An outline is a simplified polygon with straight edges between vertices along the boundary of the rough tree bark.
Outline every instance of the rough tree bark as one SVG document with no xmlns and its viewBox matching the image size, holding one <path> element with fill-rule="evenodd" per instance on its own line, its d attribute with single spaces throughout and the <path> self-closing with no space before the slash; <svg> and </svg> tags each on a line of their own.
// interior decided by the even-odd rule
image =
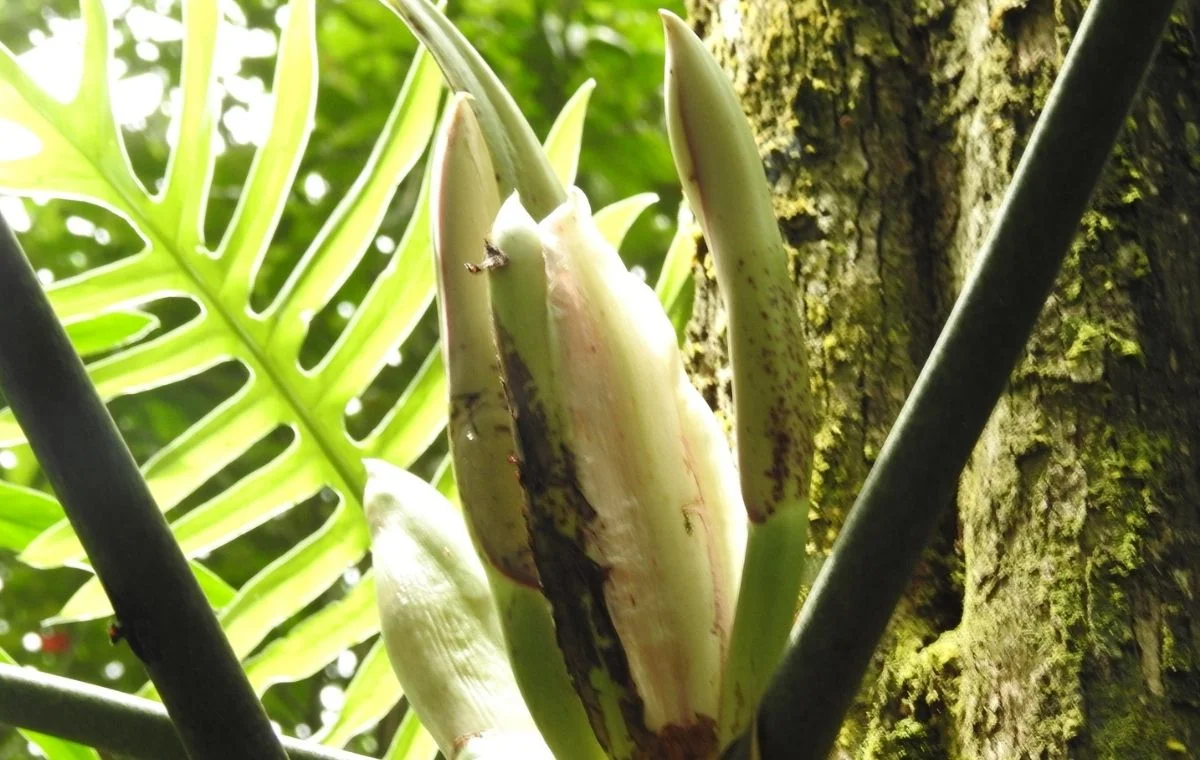
<svg viewBox="0 0 1200 760">
<path fill-rule="evenodd" d="M 1084 758 L 1200 758 L 1200 265 L 1200 1 L 1181 2 L 1153 71 L 1033 338 L 961 481 L 958 499 L 901 606 L 839 741 L 838 758 Z M 691 20 L 732 77 L 754 128 L 776 199 L 776 213 L 794 254 L 798 307 L 804 315 L 822 416 L 813 489 L 813 551 L 827 552 L 978 250 L 1083 11 L 1076 0 L 687 0 Z M 689 339 L 692 372 L 714 404 L 729 408 L 721 310 L 711 267 L 701 255 L 696 269 L 699 287 Z"/>
</svg>

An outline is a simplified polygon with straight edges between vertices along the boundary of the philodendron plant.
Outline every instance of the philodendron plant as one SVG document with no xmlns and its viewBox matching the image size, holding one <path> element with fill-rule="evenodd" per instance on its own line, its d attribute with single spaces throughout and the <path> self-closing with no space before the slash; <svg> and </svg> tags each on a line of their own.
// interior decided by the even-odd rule
<svg viewBox="0 0 1200 760">
<path fill-rule="evenodd" d="M 651 289 L 625 267 L 581 190 L 562 187 L 504 87 L 440 12 L 422 0 L 396 0 L 394 7 L 432 51 L 455 90 L 434 154 L 434 242 L 450 411 L 449 436 L 463 517 L 433 487 L 387 463 L 372 462 L 365 501 L 372 530 L 381 619 L 390 657 L 412 705 L 448 757 L 708 758 L 747 728 L 792 625 L 804 558 L 811 431 L 806 358 L 784 253 L 760 159 L 730 84 L 699 40 L 678 17 L 663 12 L 668 52 L 666 91 L 670 139 L 685 194 L 707 238 L 728 312 L 736 420 L 737 465 L 717 417 L 689 382 L 671 323 Z"/>
</svg>

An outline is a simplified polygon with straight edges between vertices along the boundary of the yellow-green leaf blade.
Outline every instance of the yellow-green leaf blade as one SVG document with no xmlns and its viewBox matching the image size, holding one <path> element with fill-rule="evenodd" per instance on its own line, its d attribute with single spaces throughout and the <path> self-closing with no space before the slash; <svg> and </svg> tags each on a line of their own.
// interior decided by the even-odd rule
<svg viewBox="0 0 1200 760">
<path fill-rule="evenodd" d="M 58 282 L 48 290 L 48 296 L 57 316 L 66 321 L 108 310 L 137 305 L 172 294 L 186 293 L 186 284 L 169 260 L 152 252 L 143 252 L 88 271 L 75 277 Z"/>
<path fill-rule="evenodd" d="M 20 552 L 38 535 L 48 527 L 63 518 L 62 508 L 52 496 L 43 492 L 9 483 L 0 481 L 0 547 Z"/>
<path fill-rule="evenodd" d="M 136 342 L 158 327 L 159 320 L 151 315 L 135 311 L 115 311 L 84 319 L 65 325 L 66 333 L 77 353 L 84 357 L 118 348 Z"/>
<path fill-rule="evenodd" d="M 415 712 L 410 709 L 404 716 L 391 744 L 384 756 L 384 760 L 432 760 L 438 756 L 439 749 L 431 734 L 424 728 Z"/>
<path fill-rule="evenodd" d="M 89 375 L 102 399 L 108 400 L 117 396 L 135 393 L 160 387 L 195 375 L 232 356 L 231 346 L 227 336 L 211 328 L 211 324 L 202 319 L 195 320 L 149 342 L 121 352 L 89 366 Z"/>
<path fill-rule="evenodd" d="M 221 299 L 231 308 L 246 308 L 253 274 L 265 254 L 298 170 L 314 119 L 317 83 L 317 59 L 315 45 L 315 0 L 291 0 L 288 5 L 287 22 L 282 31 L 273 87 L 274 109 L 269 134 L 256 154 L 233 217 L 218 252 L 218 257 L 226 267 Z"/>
<path fill-rule="evenodd" d="M 446 407 L 447 379 L 440 349 L 435 346 L 400 399 L 365 443 L 365 449 L 372 455 L 404 467 L 410 464 L 433 443 L 447 424 L 448 412 Z"/>
<path fill-rule="evenodd" d="M 325 475 L 312 462 L 302 446 L 294 445 L 265 466 L 257 470 L 211 500 L 191 511 L 171 525 L 172 531 L 183 552 L 188 556 L 201 555 L 227 543 L 286 511 L 317 492 L 326 481 Z"/>
<path fill-rule="evenodd" d="M 220 619 L 235 653 L 243 658 L 266 637 L 268 633 L 304 607 L 332 584 L 346 568 L 358 561 L 366 554 L 369 544 L 367 528 L 357 507 L 343 501 L 321 527 L 291 550 L 259 572 L 239 590 L 238 594 L 222 612 Z"/>
<path fill-rule="evenodd" d="M 279 305 L 276 352 L 294 357 L 303 337 L 304 316 L 323 307 L 351 273 L 369 247 L 390 204 L 396 187 L 410 172 L 423 152 L 431 136 L 443 82 L 436 64 L 423 48 L 418 51 L 401 92 L 363 170 L 323 227 L 286 284 L 279 299 Z"/>
<path fill-rule="evenodd" d="M 217 45 L 220 16 L 218 0 L 190 0 L 183 4 L 184 39 L 181 81 L 182 99 L 179 118 L 171 125 L 176 137 L 164 179 L 163 190 L 158 202 L 165 216 L 176 221 L 172 242 L 182 251 L 191 251 L 203 245 L 203 229 L 214 163 L 214 134 L 219 94 L 213 68 L 214 53 Z"/>
<path fill-rule="evenodd" d="M 261 694 L 275 684 L 298 681 L 311 675 L 336 658 L 340 653 L 378 633 L 379 623 L 375 605 L 375 585 L 373 575 L 368 572 L 343 598 L 331 603 L 299 623 L 284 636 L 271 642 L 259 653 L 245 663 L 245 670 L 256 693 Z"/>
<path fill-rule="evenodd" d="M 615 248 L 619 248 L 629 230 L 637 219 L 645 210 L 658 201 L 658 196 L 654 193 L 649 192 L 639 194 L 614 202 L 596 212 L 594 218 L 597 227 L 604 238 Z"/>
<path fill-rule="evenodd" d="M 411 218 L 388 266 L 373 285 L 363 302 L 325 360 L 317 369 L 318 376 L 327 383 L 326 402 L 340 410 L 349 399 L 362 392 L 386 359 L 410 334 L 434 298 L 434 273 L 430 263 L 431 232 L 430 201 L 432 172 L 427 171 Z"/>
<path fill-rule="evenodd" d="M 368 651 L 345 691 L 343 706 L 336 719 L 313 738 L 326 746 L 344 747 L 352 738 L 376 725 L 402 698 L 403 691 L 392 670 L 382 639 L 378 639 Z"/>
<path fill-rule="evenodd" d="M 569 187 L 574 184 L 577 171 L 582 140 L 583 130 L 589 100 L 596 83 L 594 79 L 588 79 L 576 91 L 560 111 L 547 136 L 543 146 L 548 161 L 562 186 Z"/>
<path fill-rule="evenodd" d="M 93 575 L 76 590 L 56 615 L 44 622 L 45 626 L 84 621 L 107 617 L 114 614 L 111 604 L 97 577 Z M 214 608 L 219 609 L 229 603 L 237 591 L 211 570 L 199 562 L 192 560 L 189 564 L 197 581 L 209 602 Z"/>
<path fill-rule="evenodd" d="M 239 456 L 254 442 L 266 434 L 279 423 L 279 410 L 273 401 L 253 389 L 257 386 L 252 382 L 207 415 L 151 458 L 142 469 L 159 508 L 168 513 L 185 497 Z M 69 522 L 63 519 L 39 535 L 28 545 L 20 556 L 21 562 L 40 569 L 79 564 L 84 557 L 84 551 Z"/>
</svg>

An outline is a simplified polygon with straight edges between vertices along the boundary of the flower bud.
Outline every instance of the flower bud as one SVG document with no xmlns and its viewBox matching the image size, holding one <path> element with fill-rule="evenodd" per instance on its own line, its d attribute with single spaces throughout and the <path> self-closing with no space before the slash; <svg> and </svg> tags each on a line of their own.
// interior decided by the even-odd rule
<svg viewBox="0 0 1200 760">
<path fill-rule="evenodd" d="M 732 368 L 736 442 L 741 488 L 751 525 L 722 698 L 721 739 L 730 739 L 749 725 L 762 693 L 780 657 L 793 621 L 806 559 L 808 497 L 815 424 L 809 384 L 806 347 L 784 245 L 774 215 L 771 194 L 750 128 L 727 76 L 684 21 L 667 11 L 662 11 L 667 50 L 665 92 L 668 130 L 675 163 L 688 202 L 700 223 L 713 258 L 728 319 L 728 343 Z"/>
<path fill-rule="evenodd" d="M 366 461 L 369 478 L 364 499 L 371 536 L 381 628 L 389 658 L 408 700 L 447 758 L 487 757 L 467 750 L 485 736 L 491 744 L 519 743 L 522 759 L 553 760 L 549 750 L 541 739 L 518 689 L 505 650 L 499 622 L 482 565 L 473 548 L 461 515 L 430 485 L 403 470 L 377 460 Z"/>
<path fill-rule="evenodd" d="M 746 521 L 731 455 L 716 418 L 685 375 L 673 328 L 652 291 L 626 268 L 596 227 L 585 196 L 574 188 L 565 203 L 537 224 L 513 195 L 502 207 L 491 234 L 500 264 L 489 269 L 494 326 L 519 445 L 521 481 L 527 496 L 534 559 L 553 610 L 558 642 L 598 738 L 613 757 L 704 757 L 716 751 L 716 725 L 722 674 L 744 550 Z"/>
<path fill-rule="evenodd" d="M 452 97 L 434 152 L 433 233 L 443 354 L 447 369 L 450 413 L 448 429 L 451 457 L 468 526 L 487 572 L 516 680 L 546 743 L 560 756 L 578 760 L 598 760 L 603 757 L 554 642 L 553 624 L 532 557 L 525 513 L 525 498 L 511 461 L 514 446 L 511 414 L 501 385 L 499 361 L 492 336 L 487 279 L 472 271 L 485 255 L 485 241 L 500 205 L 492 163 L 469 96 L 458 94 Z"/>
</svg>

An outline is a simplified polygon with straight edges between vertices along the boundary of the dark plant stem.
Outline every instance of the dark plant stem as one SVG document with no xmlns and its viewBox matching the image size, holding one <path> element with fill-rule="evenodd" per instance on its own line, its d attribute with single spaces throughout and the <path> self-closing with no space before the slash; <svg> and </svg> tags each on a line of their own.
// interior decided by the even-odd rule
<svg viewBox="0 0 1200 760">
<path fill-rule="evenodd" d="M 59 499 L 114 607 L 124 636 L 142 660 L 173 721 L 188 755 L 195 760 L 282 760 L 286 755 L 124 442 L 57 319 L 30 266 L 6 223 L 0 218 L 0 386 Z"/>
<path fill-rule="evenodd" d="M 801 612 L 794 641 L 761 704 L 757 725 L 761 756 L 768 760 L 818 760 L 826 758 L 882 633 L 941 514 L 950 505 L 960 474 L 1032 331 L 1154 53 L 1174 4 L 1173 0 L 1092 0 L 1012 181 L 993 228 L 953 310 L 873 468 Z M 745 736 L 729 750 L 727 757 L 748 757 Z"/>
<path fill-rule="evenodd" d="M 182 760 L 187 757 L 166 711 L 161 704 L 114 690 L 13 665 L 0 664 L 0 722 L 81 743 L 102 751 L 140 760 Z M 369 760 L 364 756 L 283 736 L 282 742 L 292 760 Z"/>
</svg>

